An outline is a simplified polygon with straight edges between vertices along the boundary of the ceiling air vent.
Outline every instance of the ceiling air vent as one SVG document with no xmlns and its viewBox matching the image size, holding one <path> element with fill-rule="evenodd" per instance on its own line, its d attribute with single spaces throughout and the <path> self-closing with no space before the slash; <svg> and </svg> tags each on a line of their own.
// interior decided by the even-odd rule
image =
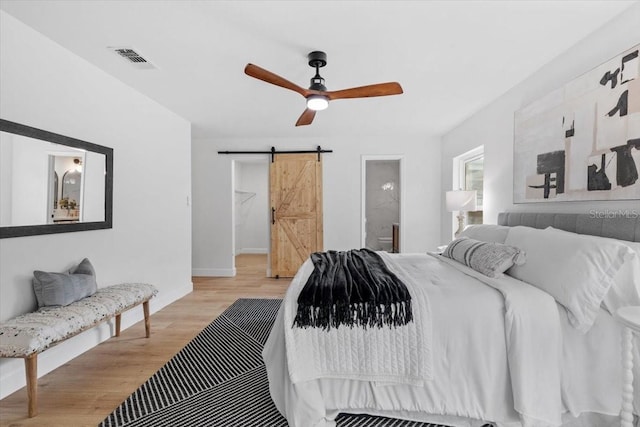
<svg viewBox="0 0 640 427">
<path fill-rule="evenodd" d="M 156 68 L 153 64 L 148 61 L 132 48 L 128 47 L 109 47 L 109 49 L 113 51 L 130 64 L 137 68 L 142 69 L 152 69 Z"/>
</svg>

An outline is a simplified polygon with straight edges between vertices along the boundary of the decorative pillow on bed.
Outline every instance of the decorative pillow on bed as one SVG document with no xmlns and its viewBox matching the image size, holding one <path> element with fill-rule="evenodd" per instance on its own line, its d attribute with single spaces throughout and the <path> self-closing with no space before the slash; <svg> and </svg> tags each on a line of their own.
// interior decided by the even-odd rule
<svg viewBox="0 0 640 427">
<path fill-rule="evenodd" d="M 489 277 L 497 277 L 513 265 L 524 263 L 525 258 L 524 253 L 517 248 L 498 243 L 484 242 L 466 237 L 462 237 L 455 240 L 448 245 L 442 254 L 444 256 L 450 258 L 463 264 Z"/>
<path fill-rule="evenodd" d="M 592 325 L 604 298 L 614 282 L 614 278 L 623 265 L 632 257 L 633 253 L 628 246 L 615 239 L 606 239 L 572 233 L 550 228 L 542 230 L 521 226 L 510 229 L 505 243 L 519 248 L 527 252 L 527 263 L 523 265 L 516 265 L 508 270 L 507 274 L 538 287 L 551 295 L 567 309 L 570 322 L 577 330 L 586 333 Z"/>
<path fill-rule="evenodd" d="M 97 283 L 95 277 L 95 272 L 89 260 L 85 258 L 73 273 L 53 273 L 41 271 L 34 271 L 33 287 L 39 307 L 52 306 L 65 306 L 86 297 L 94 294 L 97 290 Z M 83 273 L 75 273 L 79 271 Z"/>
<path fill-rule="evenodd" d="M 508 232 L 511 227 L 498 225 L 486 224 L 473 224 L 468 226 L 460 233 L 460 237 L 466 237 L 484 242 L 503 243 L 505 242 Z"/>
</svg>

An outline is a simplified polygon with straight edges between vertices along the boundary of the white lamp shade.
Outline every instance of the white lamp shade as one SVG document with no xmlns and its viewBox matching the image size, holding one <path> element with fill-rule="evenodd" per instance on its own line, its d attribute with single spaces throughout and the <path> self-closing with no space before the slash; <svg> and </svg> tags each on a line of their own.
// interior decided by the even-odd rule
<svg viewBox="0 0 640 427">
<path fill-rule="evenodd" d="M 471 191 L 458 190 L 456 191 L 446 191 L 446 205 L 447 211 L 477 211 L 477 193 L 475 190 Z"/>
</svg>

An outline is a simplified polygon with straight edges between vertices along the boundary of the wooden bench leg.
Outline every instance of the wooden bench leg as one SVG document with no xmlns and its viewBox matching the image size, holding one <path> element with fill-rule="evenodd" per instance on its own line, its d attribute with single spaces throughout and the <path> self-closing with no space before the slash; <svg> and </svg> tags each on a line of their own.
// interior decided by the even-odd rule
<svg viewBox="0 0 640 427">
<path fill-rule="evenodd" d="M 37 415 L 37 354 L 33 354 L 24 358 L 25 362 L 26 382 L 28 398 L 28 415 L 30 418 Z"/>
<path fill-rule="evenodd" d="M 149 306 L 149 301 L 144 301 L 143 304 L 144 320 L 145 324 L 146 338 L 150 338 L 150 331 L 151 323 L 150 325 Z"/>
<path fill-rule="evenodd" d="M 146 336 L 148 339 L 150 336 L 150 327 L 149 304 L 149 300 L 142 302 L 143 307 L 144 317 Z M 117 314 L 115 317 L 116 325 L 115 336 L 118 337 L 120 336 L 121 326 L 121 314 Z"/>
<path fill-rule="evenodd" d="M 115 336 L 118 337 L 120 336 L 121 326 L 121 314 L 117 314 L 115 317 L 115 323 L 116 321 L 115 328 Z"/>
</svg>

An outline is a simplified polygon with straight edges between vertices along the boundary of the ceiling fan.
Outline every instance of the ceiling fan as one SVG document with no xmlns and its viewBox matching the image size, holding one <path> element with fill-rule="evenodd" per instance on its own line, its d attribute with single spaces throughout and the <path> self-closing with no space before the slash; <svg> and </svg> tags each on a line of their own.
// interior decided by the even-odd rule
<svg viewBox="0 0 640 427">
<path fill-rule="evenodd" d="M 296 126 L 308 125 L 313 122 L 316 112 L 327 108 L 329 101 L 340 99 L 371 97 L 394 95 L 403 93 L 402 87 L 396 82 L 382 83 L 334 91 L 328 91 L 324 84 L 325 80 L 319 75 L 319 69 L 327 64 L 327 56 L 325 52 L 314 51 L 308 54 L 308 64 L 317 71 L 315 76 L 311 78 L 311 84 L 309 89 L 305 89 L 267 70 L 252 64 L 247 64 L 244 71 L 248 75 L 257 79 L 297 92 L 306 98 L 306 108 L 297 121 Z"/>
</svg>

